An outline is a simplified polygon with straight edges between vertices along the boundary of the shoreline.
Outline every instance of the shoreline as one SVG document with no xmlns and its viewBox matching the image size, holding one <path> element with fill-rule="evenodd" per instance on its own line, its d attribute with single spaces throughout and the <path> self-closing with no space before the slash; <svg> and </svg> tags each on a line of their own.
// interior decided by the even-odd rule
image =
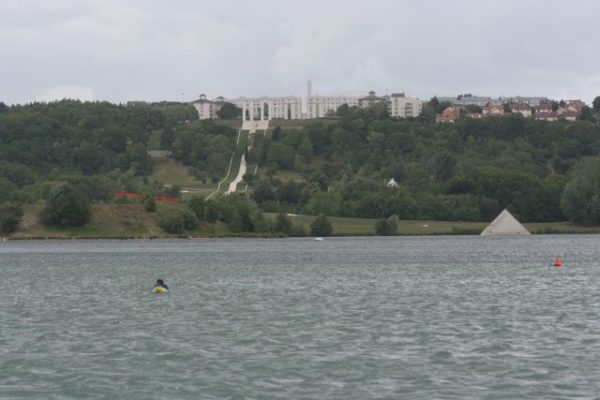
<svg viewBox="0 0 600 400">
<path fill-rule="evenodd" d="M 11 241 L 35 241 L 54 240 L 58 241 L 81 240 L 120 240 L 124 241 L 129 240 L 205 240 L 228 239 L 285 239 L 289 238 L 306 239 L 312 239 L 316 236 L 291 236 L 271 234 L 231 234 L 209 235 L 204 236 L 186 235 L 145 236 L 138 236 L 134 235 L 130 236 L 71 236 L 67 235 L 55 236 L 6 236 L 4 242 Z M 358 238 L 379 237 L 428 237 L 451 236 L 480 236 L 480 233 L 455 233 L 432 232 L 423 234 L 403 233 L 394 235 L 356 234 L 349 233 L 345 234 L 333 234 L 327 238 L 343 238 L 354 237 Z M 582 231 L 569 231 L 535 232 L 530 236 L 565 235 L 596 235 L 600 234 L 600 229 L 596 230 Z M 499 235 L 494 237 L 510 236 L 513 237 L 521 237 L 518 235 Z"/>
<path fill-rule="evenodd" d="M 270 232 L 250 233 L 242 233 L 232 232 L 227 225 L 221 222 L 215 224 L 201 223 L 197 229 L 175 234 L 166 233 L 159 226 L 160 216 L 167 215 L 175 209 L 171 206 L 162 206 L 154 213 L 145 212 L 140 204 L 129 204 L 97 204 L 92 207 L 92 216 L 90 222 L 83 227 L 73 228 L 56 228 L 43 226 L 39 220 L 40 205 L 27 205 L 20 227 L 14 234 L 4 236 L 9 240 L 144 240 L 167 239 L 208 239 L 231 238 L 281 238 L 289 236 L 279 233 Z M 423 220 L 399 220 L 398 225 L 398 233 L 392 236 L 451 236 L 478 235 L 488 226 L 489 222 L 441 221 Z M 375 230 L 376 219 L 345 217 L 328 217 L 333 227 L 333 237 L 366 237 L 377 236 Z M 527 223 L 522 224 L 534 235 L 547 234 L 600 234 L 600 226 L 581 226 L 565 221 L 561 222 Z M 305 234 L 296 237 L 310 237 L 310 226 L 316 217 L 308 215 L 290 215 L 289 217 L 293 224 L 301 226 Z M 271 220 L 276 220 L 277 213 L 264 213 L 265 217 Z"/>
</svg>

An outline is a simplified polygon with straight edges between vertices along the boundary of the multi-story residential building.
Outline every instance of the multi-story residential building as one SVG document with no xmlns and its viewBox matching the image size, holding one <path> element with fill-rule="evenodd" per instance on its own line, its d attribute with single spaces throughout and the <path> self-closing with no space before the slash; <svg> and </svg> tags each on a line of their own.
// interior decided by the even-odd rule
<svg viewBox="0 0 600 400">
<path fill-rule="evenodd" d="M 522 96 L 502 97 L 494 98 L 487 96 L 475 96 L 471 94 L 465 94 L 454 97 L 445 96 L 436 98 L 441 102 L 447 101 L 454 105 L 460 105 L 464 106 L 469 105 L 476 105 L 482 107 L 506 104 L 523 104 L 534 107 L 544 103 L 548 103 L 551 101 L 546 97 L 526 97 Z"/>
<path fill-rule="evenodd" d="M 222 97 L 218 97 L 213 101 L 207 99 L 205 95 L 201 95 L 199 99 L 192 102 L 198 113 L 200 119 L 214 119 L 218 118 L 217 113 L 225 102 L 233 104 L 242 110 L 242 116 L 243 120 L 288 119 L 302 119 L 302 99 L 299 97 L 265 97 L 249 98 L 243 97 L 232 99 L 226 99 Z"/>
<path fill-rule="evenodd" d="M 200 119 L 217 119 L 217 112 L 225 102 L 231 103 L 242 109 L 242 120 L 251 120 L 292 119 L 312 119 L 328 117 L 335 114 L 339 107 L 345 104 L 351 107 L 357 107 L 366 108 L 375 104 L 382 103 L 387 104 L 391 117 L 416 117 L 421 113 L 422 107 L 421 101 L 415 98 L 409 97 L 402 93 L 381 97 L 376 95 L 374 91 L 370 91 L 368 95 L 363 97 L 353 96 L 327 96 L 311 95 L 307 97 L 306 112 L 302 113 L 302 98 L 293 96 L 285 97 L 264 97 L 250 98 L 242 97 L 234 99 L 227 99 L 219 97 L 213 101 L 207 99 L 205 95 L 201 95 L 199 99 L 192 103 L 197 110 Z"/>
<path fill-rule="evenodd" d="M 198 113 L 200 119 L 217 119 L 217 111 L 219 111 L 223 104 L 225 98 L 219 97 L 213 101 L 207 99 L 206 94 L 201 94 L 198 100 L 193 101 L 192 104 L 196 109 Z"/>
<path fill-rule="evenodd" d="M 422 102 L 418 99 L 406 96 L 405 93 L 395 93 L 389 96 L 388 103 L 388 108 L 390 116 L 403 118 L 416 117 L 421 114 L 422 108 Z"/>
<path fill-rule="evenodd" d="M 302 119 L 302 98 L 293 96 L 285 97 L 265 97 L 249 98 L 241 97 L 236 99 L 226 100 L 242 109 L 242 120 L 253 120 L 258 119 L 262 120 L 281 119 Z"/>
<path fill-rule="evenodd" d="M 538 106 L 545 103 L 550 103 L 550 99 L 546 97 L 532 97 L 515 96 L 511 97 L 499 97 L 498 99 L 502 105 L 503 104 L 507 103 L 524 104 L 533 107 Z"/>
<path fill-rule="evenodd" d="M 382 103 L 386 103 L 386 97 L 382 97 L 376 96 L 376 95 L 375 91 L 369 91 L 367 96 L 361 97 L 358 98 L 358 103 L 359 107 L 363 108 L 367 108 L 376 104 Z"/>
<path fill-rule="evenodd" d="M 490 97 L 476 96 L 469 94 L 464 95 L 460 95 L 456 97 L 436 97 L 441 102 L 448 102 L 454 105 L 464 106 L 469 105 L 475 105 L 481 107 L 485 107 L 490 105 L 501 104 L 496 102 L 498 101 Z"/>
<path fill-rule="evenodd" d="M 359 104 L 359 98 L 350 96 L 319 96 L 317 95 L 308 97 L 307 102 L 307 107 L 306 118 L 311 119 L 327 117 L 335 113 L 339 107 L 345 104 L 351 107 L 358 106 Z"/>
</svg>

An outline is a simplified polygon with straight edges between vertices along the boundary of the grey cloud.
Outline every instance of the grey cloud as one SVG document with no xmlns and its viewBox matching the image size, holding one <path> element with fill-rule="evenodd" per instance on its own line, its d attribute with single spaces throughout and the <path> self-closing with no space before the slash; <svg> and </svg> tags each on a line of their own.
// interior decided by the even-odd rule
<svg viewBox="0 0 600 400">
<path fill-rule="evenodd" d="M 590 0 L 568 2 L 552 0 L 486 2 L 471 0 L 458 0 L 453 2 L 380 0 L 330 1 L 306 0 L 300 3 L 274 0 L 240 1 L 89 0 L 55 0 L 51 2 L 23 0 L 2 2 L 0 9 L 0 100 L 9 103 L 28 102 L 44 96 L 82 93 L 117 102 L 133 99 L 192 99 L 202 92 L 210 96 L 273 95 L 303 94 L 305 79 L 312 78 L 316 92 L 324 93 L 357 94 L 373 89 L 381 93 L 386 90 L 405 91 L 422 98 L 466 92 L 495 96 L 516 94 L 579 98 L 589 101 L 600 93 L 600 55 L 596 50 L 600 35 L 595 28 L 600 9 L 600 3 Z"/>
</svg>

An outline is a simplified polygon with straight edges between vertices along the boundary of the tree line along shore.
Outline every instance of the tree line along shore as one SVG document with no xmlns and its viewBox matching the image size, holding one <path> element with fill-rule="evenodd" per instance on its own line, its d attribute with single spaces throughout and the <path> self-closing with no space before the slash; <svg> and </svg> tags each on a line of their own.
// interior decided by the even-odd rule
<svg viewBox="0 0 600 400">
<path fill-rule="evenodd" d="M 479 120 L 463 118 L 452 124 L 436 124 L 428 118 L 402 119 L 390 118 L 384 106 L 364 109 L 341 106 L 334 117 L 288 127 L 273 120 L 271 129 L 245 136 L 241 151 L 237 125 L 196 120 L 195 109 L 186 103 L 161 103 L 128 105 L 64 100 L 59 102 L 9 106 L 0 103 L 0 228 L 3 235 L 18 238 L 45 237 L 167 237 L 353 235 L 476 234 L 505 207 L 534 233 L 595 233 L 600 220 L 600 109 L 587 112 L 585 121 L 540 121 L 517 114 Z M 244 155 L 249 169 L 236 193 L 225 197 L 216 189 L 231 167 L 233 154 Z M 141 193 L 142 199 L 133 201 L 114 198 L 117 192 Z M 174 205 L 155 201 L 156 196 L 171 196 L 178 199 Z"/>
</svg>

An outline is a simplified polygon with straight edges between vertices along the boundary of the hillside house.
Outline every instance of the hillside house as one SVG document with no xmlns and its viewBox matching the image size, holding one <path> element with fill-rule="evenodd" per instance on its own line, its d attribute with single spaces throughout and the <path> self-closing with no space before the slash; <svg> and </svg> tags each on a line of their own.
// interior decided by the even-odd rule
<svg viewBox="0 0 600 400">
<path fill-rule="evenodd" d="M 559 109 L 559 112 L 557 112 L 559 118 L 562 119 L 569 121 L 576 121 L 579 116 L 580 113 L 576 111 L 572 110 L 563 109 Z"/>
<path fill-rule="evenodd" d="M 550 113 L 554 111 L 552 108 L 552 105 L 549 103 L 544 103 L 539 105 L 534 108 L 535 114 L 542 113 Z"/>
<path fill-rule="evenodd" d="M 494 105 L 487 107 L 483 108 L 483 115 L 486 116 L 500 116 L 504 115 L 504 107 L 501 105 Z"/>
<path fill-rule="evenodd" d="M 558 116 L 557 112 L 551 111 L 541 111 L 535 113 L 535 120 L 552 121 L 558 121 Z"/>
<path fill-rule="evenodd" d="M 444 111 L 440 114 L 436 115 L 436 122 L 447 123 L 454 123 L 460 116 L 460 108 L 456 106 L 450 106 L 443 110 Z"/>
<path fill-rule="evenodd" d="M 520 104 L 510 104 L 509 107 L 510 111 L 514 114 L 520 113 L 523 117 L 531 117 L 532 113 L 531 107 L 526 104 L 522 103 L 518 103 Z"/>
</svg>

